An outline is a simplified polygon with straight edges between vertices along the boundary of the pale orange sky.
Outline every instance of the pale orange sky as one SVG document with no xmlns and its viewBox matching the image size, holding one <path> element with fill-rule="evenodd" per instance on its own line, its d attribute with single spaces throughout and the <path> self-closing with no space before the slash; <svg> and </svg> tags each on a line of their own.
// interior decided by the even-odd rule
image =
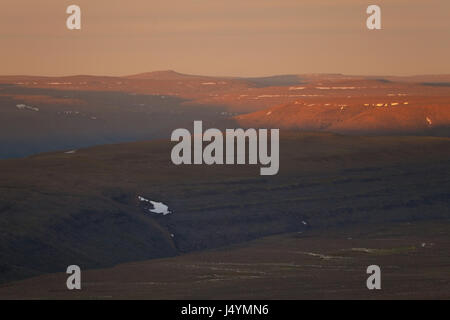
<svg viewBox="0 0 450 320">
<path fill-rule="evenodd" d="M 163 0 L 2 0 L 0 6 L 0 74 L 61 75 L 81 74 L 124 75 L 156 70 L 173 69 L 187 74 L 254 76 L 293 73 L 328 73 L 401 75 L 450 73 L 450 0 L 379 0 L 375 1 L 353 0 Z M 66 7 L 71 4 L 78 4 L 82 10 L 82 31 L 70 31 L 66 29 Z M 372 3 L 382 7 L 382 30 L 370 31 L 366 29 L 366 7 Z"/>
</svg>

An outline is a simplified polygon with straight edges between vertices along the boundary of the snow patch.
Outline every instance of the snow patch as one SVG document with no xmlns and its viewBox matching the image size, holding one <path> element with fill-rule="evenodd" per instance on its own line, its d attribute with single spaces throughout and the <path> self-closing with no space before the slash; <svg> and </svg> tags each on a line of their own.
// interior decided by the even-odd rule
<svg viewBox="0 0 450 320">
<path fill-rule="evenodd" d="M 20 110 L 29 110 L 37 112 L 39 111 L 39 108 L 31 106 L 30 106 L 23 104 L 17 104 L 16 107 L 17 108 Z"/>
<path fill-rule="evenodd" d="M 292 91 L 293 90 L 302 90 L 306 88 L 307 87 L 291 87 L 288 89 Z"/>
<path fill-rule="evenodd" d="M 316 87 L 316 89 L 323 90 L 353 90 L 357 88 L 355 87 Z"/>
<path fill-rule="evenodd" d="M 390 93 L 392 94 L 388 94 L 388 96 L 406 96 L 409 94 L 403 93 Z"/>
<path fill-rule="evenodd" d="M 154 213 L 158 214 L 167 215 L 171 213 L 172 212 L 168 210 L 168 206 L 161 202 L 158 202 L 147 199 L 141 196 L 138 196 L 138 200 L 142 202 L 150 203 L 153 207 L 152 209 L 148 209 L 148 211 Z"/>
<path fill-rule="evenodd" d="M 289 95 L 289 97 L 318 97 L 323 95 L 306 94 L 299 94 L 297 95 Z"/>
<path fill-rule="evenodd" d="M 342 257 L 338 257 L 330 256 L 318 253 L 310 252 L 297 252 L 300 254 L 308 255 L 313 257 L 317 257 L 324 260 L 328 260 L 340 258 Z"/>
<path fill-rule="evenodd" d="M 355 87 L 332 87 L 332 89 L 337 90 L 353 90 L 357 88 Z"/>
<path fill-rule="evenodd" d="M 264 94 L 266 95 L 260 95 L 256 97 L 258 98 L 267 98 L 280 97 L 280 95 L 276 95 Z"/>
</svg>

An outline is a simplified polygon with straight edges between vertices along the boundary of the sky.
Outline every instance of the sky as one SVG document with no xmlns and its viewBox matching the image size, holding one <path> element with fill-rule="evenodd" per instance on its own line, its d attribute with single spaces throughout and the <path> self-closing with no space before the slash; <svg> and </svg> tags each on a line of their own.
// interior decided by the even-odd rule
<svg viewBox="0 0 450 320">
<path fill-rule="evenodd" d="M 0 74 L 53 75 L 89 74 L 94 75 L 126 75 L 157 70 L 174 70 L 184 73 L 223 76 L 259 76 L 279 74 L 324 73 L 341 73 L 359 75 L 389 75 L 450 74 L 450 1 L 446 0 L 191 0 L 14 0 L 2 0 L 0 6 Z M 80 6 L 82 14 L 82 30 L 68 30 L 66 26 L 66 8 L 73 3 Z M 366 7 L 372 4 L 381 6 L 382 30 L 367 30 L 366 25 Z"/>
</svg>

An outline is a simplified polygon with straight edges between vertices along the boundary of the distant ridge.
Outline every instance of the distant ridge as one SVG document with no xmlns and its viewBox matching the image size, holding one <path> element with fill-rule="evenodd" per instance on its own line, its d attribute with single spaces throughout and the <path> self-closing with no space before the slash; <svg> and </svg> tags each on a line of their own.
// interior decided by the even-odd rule
<svg viewBox="0 0 450 320">
<path fill-rule="evenodd" d="M 171 70 L 163 70 L 161 71 L 156 71 L 136 74 L 134 75 L 125 76 L 125 78 L 132 79 L 143 79 L 166 80 L 176 80 L 197 79 L 214 78 L 216 77 L 212 77 L 197 75 L 192 75 L 179 73 L 175 71 Z"/>
<path fill-rule="evenodd" d="M 86 74 L 72 75 L 49 76 L 31 75 L 0 75 L 0 81 L 11 81 L 61 79 L 73 79 L 77 80 L 84 79 L 113 79 L 160 80 L 172 81 L 193 80 L 205 81 L 218 79 L 244 81 L 251 85 L 258 87 L 281 86 L 297 85 L 309 83 L 315 81 L 330 81 L 353 80 L 371 80 L 404 83 L 413 83 L 424 84 L 430 86 L 449 86 L 450 82 L 450 74 L 411 75 L 411 76 L 373 75 L 350 75 L 338 73 L 308 73 L 277 74 L 273 75 L 248 77 L 244 76 L 212 76 L 193 74 L 186 74 L 171 70 L 158 70 L 154 71 L 122 76 L 90 75 Z"/>
</svg>

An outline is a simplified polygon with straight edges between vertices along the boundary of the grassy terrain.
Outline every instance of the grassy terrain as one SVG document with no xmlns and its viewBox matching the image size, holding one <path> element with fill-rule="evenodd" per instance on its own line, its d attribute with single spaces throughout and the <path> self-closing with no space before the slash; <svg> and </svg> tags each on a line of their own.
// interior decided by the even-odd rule
<svg viewBox="0 0 450 320">
<path fill-rule="evenodd" d="M 20 282 L 0 286 L 0 298 L 5 299 L 25 298 L 30 299 L 450 299 L 450 258 L 448 254 L 450 247 L 450 220 L 438 221 L 368 225 L 364 224 L 345 228 L 328 228 L 268 237 L 237 245 L 169 258 L 123 264 L 107 269 L 82 271 L 82 291 L 68 291 L 65 286 L 67 275 L 63 273 L 45 275 Z M 366 287 L 367 267 L 374 264 L 381 267 L 381 290 L 369 291 Z"/>
<path fill-rule="evenodd" d="M 275 177 L 259 177 L 259 166 L 174 166 L 170 160 L 171 145 L 165 141 L 143 142 L 93 147 L 69 154 L 62 152 L 46 153 L 26 158 L 0 161 L 0 282 L 6 282 L 44 273 L 63 271 L 69 264 L 79 264 L 83 269 L 106 267 L 125 262 L 175 256 L 189 252 L 215 248 L 243 242 L 271 235 L 339 227 L 446 219 L 450 218 L 449 195 L 450 139 L 426 137 L 379 137 L 345 136 L 323 133 L 301 133 L 283 132 L 280 149 L 280 173 Z M 172 214 L 165 216 L 149 214 L 137 199 L 138 195 L 168 204 Z M 397 250 L 409 252 L 409 244 L 399 246 Z M 382 256 L 387 252 L 381 251 L 376 254 Z"/>
</svg>

